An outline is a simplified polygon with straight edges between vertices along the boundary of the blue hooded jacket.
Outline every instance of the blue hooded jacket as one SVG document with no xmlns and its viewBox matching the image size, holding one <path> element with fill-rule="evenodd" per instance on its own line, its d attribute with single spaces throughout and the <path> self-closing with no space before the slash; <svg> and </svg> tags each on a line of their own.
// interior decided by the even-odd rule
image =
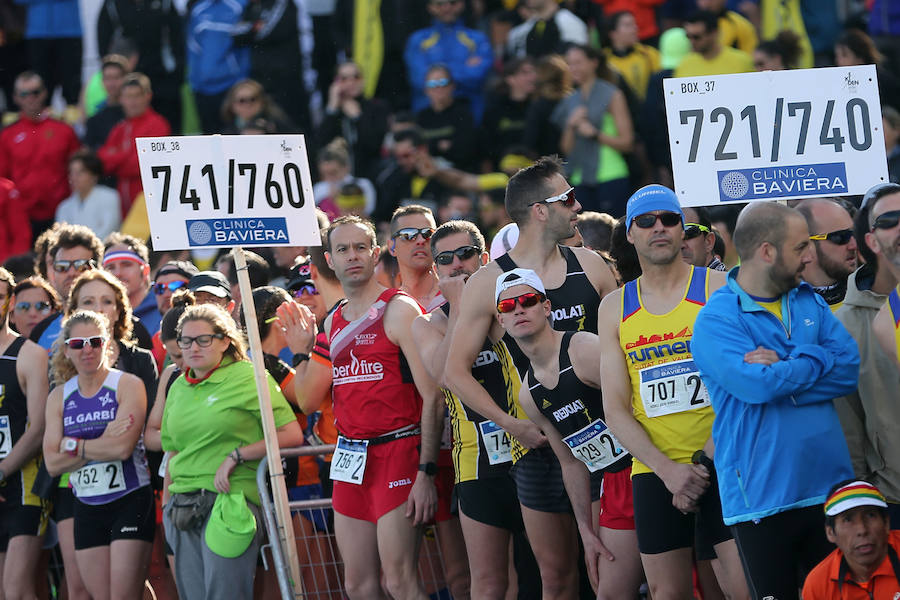
<svg viewBox="0 0 900 600">
<path fill-rule="evenodd" d="M 242 14 L 248 0 L 202 0 L 191 8 L 188 18 L 187 41 L 187 55 L 188 77 L 191 89 L 202 94 L 213 95 L 226 91 L 239 81 L 248 78 L 250 73 L 250 47 L 237 47 L 233 41 L 233 36 L 246 32 L 248 25 L 241 22 Z"/>
<path fill-rule="evenodd" d="M 856 389 L 860 359 L 856 342 L 810 285 L 803 283 L 781 296 L 782 320 L 758 304 L 737 283 L 738 266 L 729 273 L 727 285 L 714 293 L 695 321 L 692 342 L 693 357 L 708 390 L 716 415 L 712 433 L 715 444 L 715 463 L 725 523 L 729 525 L 759 519 L 788 510 L 822 504 L 831 485 L 854 476 L 847 446 L 832 400 Z M 745 363 L 743 356 L 761 346 L 775 351 L 781 360 L 771 365 Z"/>
</svg>

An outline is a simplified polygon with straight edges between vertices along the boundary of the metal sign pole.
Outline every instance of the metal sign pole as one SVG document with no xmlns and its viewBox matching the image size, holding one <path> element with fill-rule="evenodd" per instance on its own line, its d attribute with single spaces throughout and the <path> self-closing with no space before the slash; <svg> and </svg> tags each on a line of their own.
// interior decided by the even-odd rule
<svg viewBox="0 0 900 600">
<path fill-rule="evenodd" d="M 280 543 L 290 571 L 294 597 L 300 600 L 304 599 L 297 549 L 294 541 L 292 520 L 288 500 L 281 458 L 264 363 L 254 301 L 243 248 L 235 247 L 233 253 L 236 272 L 241 293 L 242 301 L 249 341 L 251 359 L 254 370 L 267 453 L 271 486 L 277 522 L 279 527 L 279 540 L 269 540 L 273 543 Z"/>
</svg>

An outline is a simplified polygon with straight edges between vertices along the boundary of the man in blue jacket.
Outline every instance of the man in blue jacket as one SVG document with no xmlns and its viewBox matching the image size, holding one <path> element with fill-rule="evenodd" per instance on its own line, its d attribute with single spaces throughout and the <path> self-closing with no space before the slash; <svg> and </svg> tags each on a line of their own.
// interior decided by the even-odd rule
<svg viewBox="0 0 900 600">
<path fill-rule="evenodd" d="M 825 302 L 800 276 L 814 256 L 805 219 L 797 211 L 775 203 L 754 203 L 742 210 L 733 237 L 742 265 L 730 271 L 727 285 L 714 294 L 695 320 L 692 348 L 694 359 L 709 392 L 716 415 L 713 427 L 714 457 L 725 523 L 731 527 L 740 552 L 753 598 L 796 598 L 806 573 L 833 549 L 825 537 L 822 505 L 832 482 L 854 477 L 848 450 L 832 400 L 857 388 L 859 355 L 856 342 L 834 317 Z"/>
<path fill-rule="evenodd" d="M 432 65 L 441 64 L 447 66 L 457 87 L 457 95 L 468 100 L 476 123 L 480 122 L 484 106 L 484 84 L 492 66 L 493 54 L 489 40 L 483 32 L 466 28 L 460 16 L 465 6 L 463 0 L 428 0 L 428 10 L 434 20 L 432 26 L 416 31 L 409 37 L 404 54 L 410 85 L 412 89 L 412 110 L 417 113 L 429 105 L 424 91 L 426 74 Z"/>
</svg>

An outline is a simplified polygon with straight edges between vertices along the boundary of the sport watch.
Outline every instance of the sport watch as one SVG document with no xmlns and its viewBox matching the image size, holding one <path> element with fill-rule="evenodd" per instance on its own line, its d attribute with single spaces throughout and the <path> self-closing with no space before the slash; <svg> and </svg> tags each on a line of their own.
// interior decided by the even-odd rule
<svg viewBox="0 0 900 600">
<path fill-rule="evenodd" d="M 432 476 L 436 475 L 438 469 L 436 463 L 432 462 L 426 462 L 428 463 L 418 464 L 418 471 L 423 472 L 427 475 Z"/>
<path fill-rule="evenodd" d="M 707 468 L 708 471 L 712 474 L 714 471 L 714 464 L 713 460 L 708 457 L 703 449 L 695 451 L 692 457 L 692 463 L 697 465 L 701 465 Z"/>
<path fill-rule="evenodd" d="M 72 456 L 76 456 L 78 448 L 78 439 L 74 438 L 66 438 L 63 447 L 64 452 Z"/>
</svg>

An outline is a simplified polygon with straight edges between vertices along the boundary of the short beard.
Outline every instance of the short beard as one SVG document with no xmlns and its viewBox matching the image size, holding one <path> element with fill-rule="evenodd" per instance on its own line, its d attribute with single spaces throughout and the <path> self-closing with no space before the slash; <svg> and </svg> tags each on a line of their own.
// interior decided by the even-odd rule
<svg viewBox="0 0 900 600">
<path fill-rule="evenodd" d="M 846 280 L 848 276 L 852 273 L 854 269 L 847 266 L 846 262 L 837 262 L 828 257 L 823 254 L 817 254 L 819 265 L 822 270 L 828 277 L 837 282 Z"/>
</svg>

